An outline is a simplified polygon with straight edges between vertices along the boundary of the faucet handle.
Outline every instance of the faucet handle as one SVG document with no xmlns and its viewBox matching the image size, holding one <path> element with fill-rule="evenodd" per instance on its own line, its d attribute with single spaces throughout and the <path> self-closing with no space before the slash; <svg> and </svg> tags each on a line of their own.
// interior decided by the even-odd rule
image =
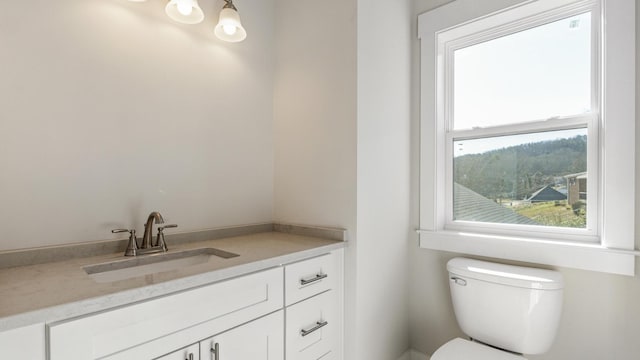
<svg viewBox="0 0 640 360">
<path fill-rule="evenodd" d="M 134 229 L 115 229 L 110 232 L 115 233 L 121 233 L 128 232 L 130 233 L 128 246 L 125 252 L 125 256 L 135 256 L 138 254 L 138 250 L 139 248 L 137 243 L 136 234 L 136 230 Z"/>
<path fill-rule="evenodd" d="M 163 230 L 166 228 L 175 228 L 179 226 L 176 224 L 169 224 L 171 225 L 167 225 L 159 227 L 158 227 L 157 231 L 158 230 L 155 247 L 156 246 L 157 246 L 161 247 L 164 252 L 168 251 L 168 249 L 165 241 L 164 236 Z"/>
<path fill-rule="evenodd" d="M 158 226 L 158 231 L 162 231 L 167 228 L 176 228 L 179 226 L 176 224 L 168 224 L 170 225 L 166 225 L 159 227 Z"/>
<path fill-rule="evenodd" d="M 130 232 L 130 230 L 126 229 L 114 229 L 110 231 L 113 233 L 117 233 Z"/>
</svg>

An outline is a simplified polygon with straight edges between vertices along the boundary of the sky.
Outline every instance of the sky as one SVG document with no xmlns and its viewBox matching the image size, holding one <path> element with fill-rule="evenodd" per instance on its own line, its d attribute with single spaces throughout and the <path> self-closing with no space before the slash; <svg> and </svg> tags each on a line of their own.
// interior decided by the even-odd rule
<svg viewBox="0 0 640 360">
<path fill-rule="evenodd" d="M 588 113 L 591 109 L 591 13 L 585 13 L 492 40 L 456 50 L 454 54 L 454 130 L 493 126 Z"/>
</svg>

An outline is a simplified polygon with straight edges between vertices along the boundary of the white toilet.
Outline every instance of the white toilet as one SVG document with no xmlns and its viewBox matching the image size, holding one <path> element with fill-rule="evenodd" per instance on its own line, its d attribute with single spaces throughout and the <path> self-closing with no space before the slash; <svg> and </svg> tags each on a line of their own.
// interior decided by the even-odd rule
<svg viewBox="0 0 640 360">
<path fill-rule="evenodd" d="M 451 294 L 455 314 L 460 327 L 472 340 L 456 338 L 443 345 L 432 355 L 431 360 L 521 360 L 526 359 L 520 354 L 540 354 L 548 351 L 555 337 L 561 313 L 563 292 L 564 285 L 562 275 L 557 271 L 500 264 L 464 258 L 453 258 L 447 264 Z"/>
</svg>

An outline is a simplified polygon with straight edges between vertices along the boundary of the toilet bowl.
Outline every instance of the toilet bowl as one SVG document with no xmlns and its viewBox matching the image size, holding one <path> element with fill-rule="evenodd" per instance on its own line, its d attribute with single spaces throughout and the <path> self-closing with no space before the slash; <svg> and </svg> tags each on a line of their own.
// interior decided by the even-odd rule
<svg viewBox="0 0 640 360">
<path fill-rule="evenodd" d="M 552 344 L 556 334 L 561 312 L 564 283 L 562 275 L 557 271 L 501 264 L 465 258 L 453 258 L 447 264 L 451 295 L 455 315 L 461 330 L 473 340 L 458 338 L 452 340 L 443 345 L 431 356 L 431 360 L 522 360 L 526 359 L 522 354 L 540 354 L 546 352 Z"/>
</svg>

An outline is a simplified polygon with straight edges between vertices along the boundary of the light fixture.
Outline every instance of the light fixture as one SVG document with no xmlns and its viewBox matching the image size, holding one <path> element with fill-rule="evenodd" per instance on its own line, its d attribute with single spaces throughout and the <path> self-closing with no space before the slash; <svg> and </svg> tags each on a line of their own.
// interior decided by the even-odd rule
<svg viewBox="0 0 640 360">
<path fill-rule="evenodd" d="M 168 16 L 173 20 L 181 23 L 188 24 L 196 24 L 202 22 L 204 18 L 204 14 L 202 10 L 199 6 L 197 0 L 170 0 L 166 6 L 165 10 Z"/>
<path fill-rule="evenodd" d="M 242 41 L 246 38 L 247 34 L 241 23 L 238 12 L 232 0 L 224 0 L 225 4 L 219 14 L 219 20 L 214 30 L 215 35 L 221 40 L 229 42 L 238 42 Z M 204 21 L 204 12 L 200 7 L 197 0 L 169 0 L 165 8 L 167 15 L 174 21 L 186 24 L 196 24 Z M 148 0 L 128 0 L 132 2 L 145 2 Z"/>
<path fill-rule="evenodd" d="M 239 42 L 245 39 L 247 35 L 245 29 L 242 27 L 239 15 L 235 6 L 233 5 L 232 0 L 224 0 L 226 3 L 221 10 L 218 23 L 214 31 L 216 36 L 220 39 L 229 42 Z"/>
</svg>

